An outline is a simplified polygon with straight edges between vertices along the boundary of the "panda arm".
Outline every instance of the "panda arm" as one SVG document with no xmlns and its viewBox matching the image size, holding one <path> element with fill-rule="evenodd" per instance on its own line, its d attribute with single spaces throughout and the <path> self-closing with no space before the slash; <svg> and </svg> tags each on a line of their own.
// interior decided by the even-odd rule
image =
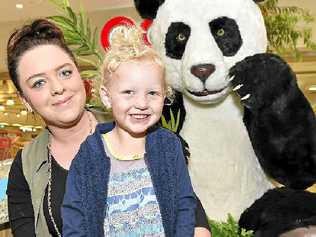
<svg viewBox="0 0 316 237">
<path fill-rule="evenodd" d="M 257 200 L 248 208 L 241 215 L 239 222 L 239 226 L 247 230 L 252 230 L 255 232 L 255 236 L 269 237 L 274 236 L 278 236 L 282 233 L 298 228 L 305 227 L 306 229 L 316 224 L 316 210 L 313 208 L 316 204 L 316 194 L 300 190 L 295 190 L 285 187 L 281 188 L 277 188 L 267 191 L 261 198 Z"/>
<path fill-rule="evenodd" d="M 316 180 L 316 129 L 315 116 L 310 105 L 297 85 L 295 75 L 287 64 L 278 56 L 271 54 L 258 54 L 245 59 L 238 63 L 231 69 L 230 74 L 234 78 L 231 82 L 237 93 L 241 98 L 242 103 L 245 107 L 244 114 L 244 123 L 247 129 L 255 152 L 264 171 L 270 176 L 279 182 L 289 187 L 300 189 L 304 189 L 312 185 Z"/>
</svg>

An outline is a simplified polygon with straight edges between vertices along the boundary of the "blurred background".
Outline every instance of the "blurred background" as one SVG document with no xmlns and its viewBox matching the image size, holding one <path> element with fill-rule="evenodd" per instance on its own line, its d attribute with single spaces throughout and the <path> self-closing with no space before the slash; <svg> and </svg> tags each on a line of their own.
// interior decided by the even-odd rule
<svg viewBox="0 0 316 237">
<path fill-rule="evenodd" d="M 0 161 L 8 160 L 8 162 L 0 163 L 0 180 L 7 175 L 8 169 L 2 168 L 9 164 L 16 152 L 26 144 L 42 130 L 43 124 L 40 118 L 35 114 L 27 112 L 25 107 L 21 103 L 14 87 L 9 79 L 6 63 L 6 45 L 10 34 L 18 27 L 34 18 L 61 15 L 56 6 L 48 0 L 1 0 L 0 7 L 0 94 Z M 76 13 L 82 7 L 86 12 L 92 27 L 97 27 L 100 32 L 105 23 L 111 18 L 115 16 L 127 16 L 134 19 L 137 23 L 141 21 L 133 5 L 133 0 L 70 0 L 71 6 Z M 315 112 L 316 110 L 316 47 L 307 47 L 303 44 L 303 40 L 298 40 L 297 49 L 299 53 L 299 58 L 294 52 L 283 52 L 283 56 L 291 65 L 297 76 L 299 85 L 302 90 L 310 102 Z M 296 6 L 309 11 L 310 15 L 316 19 L 316 0 L 278 0 L 278 7 Z M 7 228 L 6 219 L 6 209 L 1 207 L 6 202 L 0 202 L 0 230 L 2 225 L 3 229 Z M 311 33 L 310 38 L 311 42 L 316 42 L 316 20 L 310 22 Z M 0 236 L 11 236 L 7 231 L 0 231 Z M 306 26 L 305 22 L 299 22 L 297 26 L 303 28 Z M 102 53 L 100 41 L 98 41 L 100 50 Z M 5 183 L 2 189 L 5 190 Z M 3 198 L 0 194 L 0 201 Z"/>
</svg>

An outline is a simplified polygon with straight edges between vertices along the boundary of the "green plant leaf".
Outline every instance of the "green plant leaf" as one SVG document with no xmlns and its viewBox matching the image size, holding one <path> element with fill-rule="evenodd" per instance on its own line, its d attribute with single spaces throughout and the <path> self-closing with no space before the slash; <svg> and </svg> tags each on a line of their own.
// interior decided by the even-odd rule
<svg viewBox="0 0 316 237">
<path fill-rule="evenodd" d="M 52 16 L 47 18 L 51 20 L 56 24 L 62 29 L 64 33 L 67 31 L 69 31 L 73 32 L 75 29 L 75 27 L 71 21 L 67 18 L 63 16 Z"/>
<path fill-rule="evenodd" d="M 90 50 L 90 48 L 86 45 L 81 45 L 81 46 L 75 49 L 74 52 L 79 55 L 81 55 L 81 53 L 84 53 Z"/>
<path fill-rule="evenodd" d="M 311 34 L 306 37 L 304 35 L 304 30 L 311 30 L 311 24 L 314 20 L 312 16 L 309 11 L 295 6 L 282 7 L 278 6 L 278 0 L 267 0 L 264 2 L 259 4 L 259 6 L 263 15 L 267 30 L 268 41 L 269 41 L 268 51 L 274 51 L 281 54 L 287 52 L 291 52 L 297 59 L 300 57 L 300 53 L 297 48 L 298 39 L 302 39 L 304 41 L 304 45 L 309 48 L 312 46 L 311 41 Z M 303 23 L 304 27 L 298 27 L 298 23 Z"/>
<path fill-rule="evenodd" d="M 95 70 L 84 70 L 80 72 L 81 77 L 84 79 L 90 79 L 98 76 L 98 72 Z"/>
<path fill-rule="evenodd" d="M 167 122 L 163 114 L 161 117 L 161 119 L 162 127 L 166 128 L 170 130 L 169 124 Z"/>
<path fill-rule="evenodd" d="M 77 24 L 77 19 L 76 15 L 70 7 L 68 7 L 70 6 L 66 7 L 67 13 L 68 11 L 68 16 L 69 16 L 71 20 L 72 18 L 73 25 L 76 26 Z"/>
<path fill-rule="evenodd" d="M 81 34 L 85 34 L 85 29 L 84 20 L 85 22 L 84 17 L 84 12 L 83 14 L 82 9 L 79 13 L 78 17 L 79 17 L 78 29 Z"/>
<path fill-rule="evenodd" d="M 178 129 L 180 120 L 180 108 L 177 113 L 177 118 L 175 128 L 175 133 Z"/>
<path fill-rule="evenodd" d="M 86 36 L 88 40 L 91 40 L 91 34 L 90 21 L 88 17 L 87 19 L 86 23 L 87 21 L 86 26 Z"/>
<path fill-rule="evenodd" d="M 64 36 L 66 40 L 67 43 L 69 41 L 75 43 L 73 42 L 77 42 L 78 45 L 82 44 L 81 43 L 81 39 L 80 35 L 76 32 L 68 31 L 64 31 Z"/>
<path fill-rule="evenodd" d="M 97 47 L 98 39 L 98 34 L 97 36 L 98 30 L 96 27 L 94 31 L 92 38 L 93 36 L 92 41 L 93 41 L 92 44 L 92 48 L 94 51 Z"/>
<path fill-rule="evenodd" d="M 170 115 L 171 129 L 173 131 L 174 131 L 175 119 L 173 113 L 173 112 L 170 107 L 169 111 Z"/>
<path fill-rule="evenodd" d="M 94 68 L 96 69 L 94 70 L 97 70 L 97 68 L 95 68 L 96 64 L 96 62 L 90 59 L 76 55 L 78 56 L 76 57 L 79 63 L 90 66 Z"/>
<path fill-rule="evenodd" d="M 243 229 L 240 228 L 237 221 L 229 214 L 228 215 L 226 222 L 224 222 L 212 220 L 209 219 L 209 223 L 212 231 L 212 237 L 252 237 L 254 236 L 253 231 L 247 231 Z"/>
<path fill-rule="evenodd" d="M 63 10 L 64 5 L 63 1 L 59 0 L 49 0 L 50 2 L 56 6 L 57 6 L 57 7 L 59 10 Z"/>
<path fill-rule="evenodd" d="M 70 5 L 69 0 L 63 0 L 63 5 L 66 7 L 70 7 Z"/>
</svg>

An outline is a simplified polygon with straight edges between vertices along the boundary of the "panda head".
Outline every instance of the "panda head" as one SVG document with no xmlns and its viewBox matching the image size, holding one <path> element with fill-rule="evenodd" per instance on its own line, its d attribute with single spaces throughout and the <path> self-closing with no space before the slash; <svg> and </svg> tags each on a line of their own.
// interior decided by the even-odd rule
<svg viewBox="0 0 316 237">
<path fill-rule="evenodd" d="M 263 18 L 259 8 L 254 0 L 145 0 L 135 0 L 135 6 L 142 18 L 154 19 L 149 31 L 149 36 L 154 48 L 160 53 L 166 64 L 166 74 L 168 83 L 176 90 L 181 92 L 199 103 L 216 103 L 224 99 L 230 91 L 228 85 L 229 81 L 228 74 L 230 68 L 237 62 L 248 56 L 265 52 L 267 45 L 267 37 Z"/>
</svg>

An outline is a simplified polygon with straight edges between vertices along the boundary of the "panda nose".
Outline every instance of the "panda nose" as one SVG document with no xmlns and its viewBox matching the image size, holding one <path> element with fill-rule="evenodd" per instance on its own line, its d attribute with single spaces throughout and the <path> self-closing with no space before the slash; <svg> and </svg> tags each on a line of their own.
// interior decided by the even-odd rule
<svg viewBox="0 0 316 237">
<path fill-rule="evenodd" d="M 191 69 L 191 73 L 195 76 L 197 77 L 204 83 L 209 76 L 214 72 L 216 68 L 215 65 L 211 64 L 197 64 L 199 65 L 192 66 Z"/>
</svg>

